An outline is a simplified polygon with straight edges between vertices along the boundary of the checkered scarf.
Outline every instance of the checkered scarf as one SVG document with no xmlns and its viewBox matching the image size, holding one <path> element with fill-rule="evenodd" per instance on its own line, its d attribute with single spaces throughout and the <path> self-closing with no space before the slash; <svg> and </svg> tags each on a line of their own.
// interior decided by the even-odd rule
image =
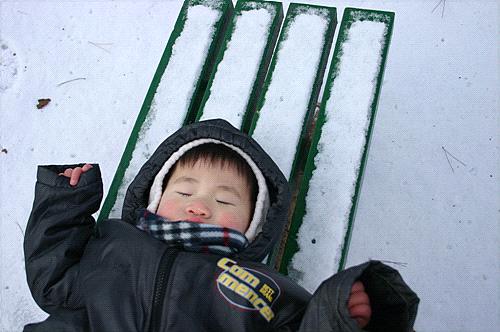
<svg viewBox="0 0 500 332">
<path fill-rule="evenodd" d="M 183 221 L 170 221 L 145 209 L 138 210 L 139 221 L 136 227 L 148 233 L 154 237 L 168 244 L 178 246 L 188 251 L 211 253 L 223 255 L 229 255 L 238 253 L 248 246 L 248 240 L 243 234 L 235 230 L 215 225 Z"/>
</svg>

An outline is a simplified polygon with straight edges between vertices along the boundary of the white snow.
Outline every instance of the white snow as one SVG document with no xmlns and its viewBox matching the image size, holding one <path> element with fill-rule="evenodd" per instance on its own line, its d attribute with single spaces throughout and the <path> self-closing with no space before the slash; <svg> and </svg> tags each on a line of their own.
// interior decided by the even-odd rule
<svg viewBox="0 0 500 332">
<path fill-rule="evenodd" d="M 12 87 L 18 74 L 19 63 L 17 58 L 14 54 L 9 48 L 8 44 L 0 38 L 0 60 L 1 58 L 0 69 L 1 74 L 0 77 L 0 93 L 2 93 L 8 89 Z"/>
<path fill-rule="evenodd" d="M 219 19 L 222 12 L 203 5 L 188 6 L 186 18 L 183 29 L 172 48 L 172 54 L 153 99 L 150 110 L 141 128 L 138 140 L 128 167 L 127 168 L 116 198 L 115 203 L 108 217 L 115 218 L 120 218 L 126 192 L 129 185 L 142 166 L 149 158 L 160 143 L 182 126 L 184 120 L 204 63 L 214 36 L 215 24 Z"/>
<path fill-rule="evenodd" d="M 396 11 L 394 31 L 389 54 L 347 261 L 349 267 L 372 258 L 384 260 L 396 268 L 421 298 L 415 331 L 496 331 L 499 326 L 499 204 L 499 122 L 498 2 L 485 0 L 440 1 L 436 0 L 401 1 L 397 0 L 322 0 L 321 5 L 337 6 L 339 21 L 346 6 Z M 37 164 L 98 162 L 101 167 L 106 194 L 143 101 L 182 4 L 180 0 L 168 1 L 34 1 L 0 1 L 0 151 L 0 201 L 0 331 L 21 331 L 24 324 L 41 320 L 47 316 L 34 302 L 26 284 L 22 248 L 23 234 L 32 204 Z M 49 105 L 39 111 L 35 106 L 38 98 L 51 98 Z M 315 252 L 324 262 L 335 260 L 331 253 Z M 288 115 L 273 122 L 275 129 L 289 121 Z"/>
<path fill-rule="evenodd" d="M 234 29 L 223 58 L 219 64 L 210 89 L 210 95 L 203 109 L 202 120 L 222 117 L 237 128 L 241 128 L 242 122 L 263 55 L 273 18 L 276 14 L 273 6 L 265 9 L 243 10 L 240 15 L 235 16 Z"/>
<path fill-rule="evenodd" d="M 300 250 L 294 255 L 289 268 L 290 274 L 305 288 L 313 293 L 321 282 L 336 272 L 338 269 L 359 173 L 371 112 L 371 106 L 374 96 L 384 44 L 384 37 L 387 31 L 385 23 L 366 21 L 354 21 L 349 30 L 347 38 L 342 45 L 337 75 L 330 90 L 330 95 L 325 107 L 326 120 L 318 144 L 318 152 L 314 161 L 315 166 L 306 198 L 306 212 L 297 236 Z M 333 254 L 328 259 L 315 253 L 326 252 Z"/>
<path fill-rule="evenodd" d="M 289 24 L 286 36 L 277 47 L 277 61 L 272 74 L 272 80 L 265 95 L 265 102 L 259 112 L 259 118 L 252 136 L 269 154 L 287 177 L 290 176 L 294 158 L 312 90 L 325 41 L 325 35 L 329 23 L 324 15 L 319 15 L 314 9 L 312 13 L 305 11 L 297 15 Z"/>
</svg>

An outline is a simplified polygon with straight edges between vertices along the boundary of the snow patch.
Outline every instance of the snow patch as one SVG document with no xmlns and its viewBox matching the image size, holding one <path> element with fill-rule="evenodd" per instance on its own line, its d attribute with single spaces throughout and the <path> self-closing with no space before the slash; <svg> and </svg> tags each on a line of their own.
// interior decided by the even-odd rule
<svg viewBox="0 0 500 332">
<path fill-rule="evenodd" d="M 328 28 L 329 22 L 325 17 L 305 13 L 298 14 L 283 33 L 287 37 L 280 42 L 276 55 L 277 59 L 272 75 L 272 79 L 265 94 L 265 101 L 259 112 L 259 119 L 252 135 L 273 159 L 287 178 L 290 175 L 296 150 L 316 75 L 317 70 L 322 54 L 326 32 Z"/>
<path fill-rule="evenodd" d="M 387 28 L 384 23 L 367 21 L 356 21 L 350 27 L 346 41 L 341 45 L 342 49 L 336 77 L 332 84 L 330 95 L 325 108 L 326 118 L 318 145 L 318 153 L 314 160 L 315 167 L 306 199 L 306 212 L 300 229 L 297 236 L 300 250 L 294 256 L 289 267 L 290 276 L 295 279 L 305 288 L 312 292 L 319 286 L 321 282 L 337 272 L 340 261 L 359 172 L 371 115 L 371 107 L 375 92 Z M 320 252 L 333 253 L 329 259 L 316 254 Z"/>
<path fill-rule="evenodd" d="M 224 118 L 237 128 L 241 128 L 242 122 L 262 58 L 273 17 L 266 8 L 243 12 L 235 18 L 236 21 L 231 39 L 228 43 L 224 56 L 219 64 L 210 89 L 210 95 L 204 107 L 202 116 L 200 120 L 205 120 L 215 118 Z"/>
<path fill-rule="evenodd" d="M 15 50 L 12 49 L 7 42 L 0 38 L 0 93 L 4 92 L 13 86 L 16 80 L 19 73 L 19 66 L 18 55 Z"/>
<path fill-rule="evenodd" d="M 221 16 L 221 12 L 202 5 L 188 7 L 185 24 L 182 31 L 172 48 L 172 52 L 167 66 L 158 87 L 147 116 L 141 128 L 133 154 L 119 189 L 115 203 L 110 213 L 109 218 L 120 218 L 126 190 L 142 166 L 156 149 L 161 142 L 181 127 L 186 116 L 188 108 L 214 35 L 215 25 Z"/>
</svg>

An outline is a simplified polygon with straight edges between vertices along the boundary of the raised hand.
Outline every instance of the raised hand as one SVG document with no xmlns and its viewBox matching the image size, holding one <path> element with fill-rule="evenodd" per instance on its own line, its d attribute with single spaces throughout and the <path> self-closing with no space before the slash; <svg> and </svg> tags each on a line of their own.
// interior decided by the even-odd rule
<svg viewBox="0 0 500 332">
<path fill-rule="evenodd" d="M 76 186 L 79 181 L 81 174 L 84 173 L 93 167 L 92 165 L 88 163 L 81 167 L 71 168 L 66 169 L 63 173 L 59 173 L 58 175 L 63 176 L 70 178 L 70 185 L 72 186 Z"/>
<path fill-rule="evenodd" d="M 365 291 L 363 283 L 357 280 L 352 286 L 351 291 L 348 302 L 348 308 L 350 316 L 357 322 L 358 326 L 362 329 L 367 326 L 370 320 L 371 316 L 371 310 L 370 301 L 368 295 Z"/>
</svg>

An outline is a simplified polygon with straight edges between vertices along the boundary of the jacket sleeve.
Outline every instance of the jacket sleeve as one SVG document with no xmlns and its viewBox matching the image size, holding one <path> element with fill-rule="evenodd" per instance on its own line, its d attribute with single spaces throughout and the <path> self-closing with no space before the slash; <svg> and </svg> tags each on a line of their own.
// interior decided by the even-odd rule
<svg viewBox="0 0 500 332">
<path fill-rule="evenodd" d="M 363 264 L 349 268 L 331 277 L 323 282 L 314 294 L 308 305 L 299 330 L 301 332 L 311 331 L 324 332 L 329 331 L 334 332 L 347 331 L 351 332 L 364 331 L 357 326 L 356 321 L 350 318 L 347 305 L 353 283 L 357 280 L 362 281 L 369 297 L 372 310 L 372 315 L 369 325 L 364 328 L 372 332 L 384 331 L 405 332 L 413 331 L 413 326 L 416 317 L 419 299 L 403 280 L 398 271 L 378 261 L 370 261 Z"/>
<path fill-rule="evenodd" d="M 99 167 L 95 165 L 89 170 L 81 175 L 79 182 L 75 187 L 69 186 L 69 178 L 58 175 L 67 168 L 73 168 L 81 165 L 39 166 L 38 168 L 33 207 L 27 224 L 24 241 L 24 250 L 27 281 L 34 299 L 40 307 L 48 313 L 52 313 L 57 307 L 76 308 L 81 307 L 81 297 L 78 288 L 77 278 L 79 270 L 79 262 L 88 241 L 94 230 L 95 220 L 91 215 L 98 210 L 102 197 L 102 184 Z"/>
</svg>

